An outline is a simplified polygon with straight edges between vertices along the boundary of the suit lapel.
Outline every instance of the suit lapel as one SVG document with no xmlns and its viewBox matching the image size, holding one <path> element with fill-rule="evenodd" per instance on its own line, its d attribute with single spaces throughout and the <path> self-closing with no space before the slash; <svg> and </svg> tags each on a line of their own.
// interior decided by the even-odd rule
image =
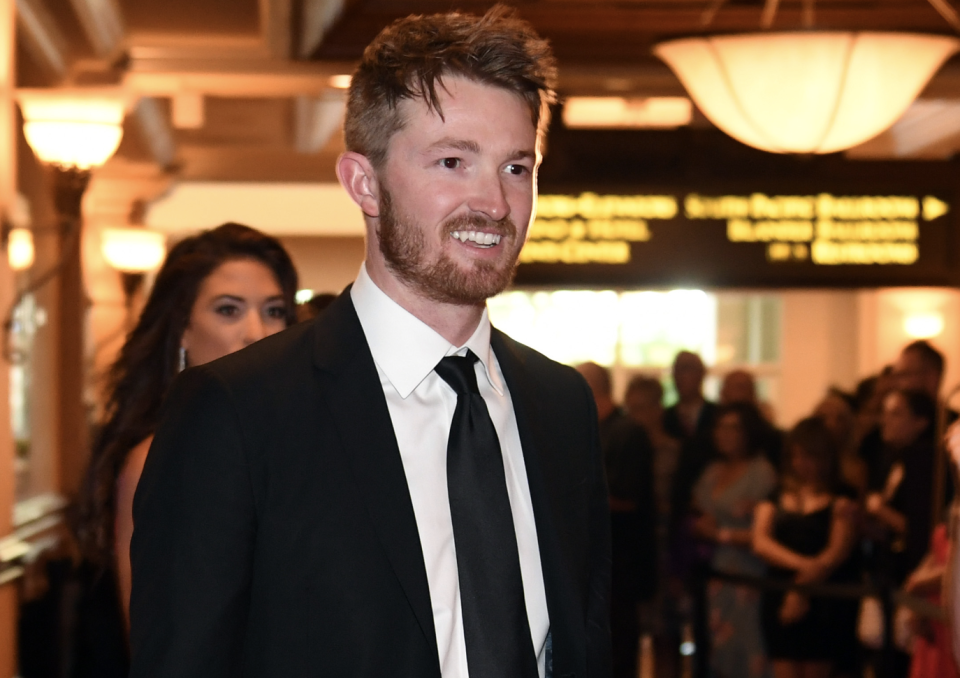
<svg viewBox="0 0 960 678">
<path fill-rule="evenodd" d="M 334 414 L 345 454 L 383 547 L 427 640 L 433 649 L 437 647 L 429 590 L 416 521 L 400 454 L 377 370 L 351 300 L 348 288 L 326 311 L 318 326 L 318 339 L 315 352 L 315 363 L 320 370 L 321 390 L 327 406 Z M 436 671 L 439 676 L 439 658 Z"/>
<path fill-rule="evenodd" d="M 518 427 L 534 512 L 550 622 L 554 676 L 585 675 L 586 659 L 586 638 L 578 603 L 572 593 L 577 590 L 565 561 L 556 524 L 559 513 L 556 509 L 564 499 L 559 495 L 560 483 L 548 481 L 551 469 L 550 414 L 544 411 L 545 394 L 538 392 L 536 376 L 515 349 L 510 339 L 494 328 L 491 337 L 491 342 L 510 392 Z"/>
</svg>

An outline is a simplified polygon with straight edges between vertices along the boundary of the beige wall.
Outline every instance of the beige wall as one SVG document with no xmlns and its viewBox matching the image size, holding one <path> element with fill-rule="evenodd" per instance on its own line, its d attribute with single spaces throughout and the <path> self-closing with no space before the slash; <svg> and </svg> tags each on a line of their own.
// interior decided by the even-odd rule
<svg viewBox="0 0 960 678">
<path fill-rule="evenodd" d="M 875 373 L 895 361 L 902 347 L 915 339 L 907 334 L 904 321 L 914 314 L 939 315 L 943 320 L 943 331 L 929 341 L 945 355 L 948 364 L 943 386 L 948 389 L 960 382 L 960 291 L 935 288 L 887 288 L 875 290 L 845 291 L 783 291 L 783 330 L 780 393 L 777 409 L 780 426 L 790 426 L 809 412 L 830 385 L 852 390 L 859 379 Z"/>
<path fill-rule="evenodd" d="M 833 385 L 846 389 L 853 389 L 859 377 L 857 360 L 860 329 L 855 321 L 857 314 L 857 292 L 815 290 L 811 291 L 786 291 L 782 293 L 783 313 L 779 402 L 774 404 L 780 425 L 790 425 L 810 412 L 823 395 L 827 388 Z"/>
<path fill-rule="evenodd" d="M 360 237 L 305 237 L 294 236 L 279 238 L 290 253 L 299 274 L 301 289 L 312 289 L 316 293 L 339 293 L 354 280 L 364 257 L 364 239 Z"/>
</svg>

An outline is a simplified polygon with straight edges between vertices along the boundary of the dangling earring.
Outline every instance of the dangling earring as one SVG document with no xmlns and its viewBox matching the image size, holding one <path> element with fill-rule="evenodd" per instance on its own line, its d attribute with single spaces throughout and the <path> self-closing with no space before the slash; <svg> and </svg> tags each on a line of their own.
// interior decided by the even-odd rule
<svg viewBox="0 0 960 678">
<path fill-rule="evenodd" d="M 186 349 L 182 346 L 180 346 L 179 351 L 179 372 L 181 372 L 187 367 L 186 361 L 187 353 Z"/>
</svg>

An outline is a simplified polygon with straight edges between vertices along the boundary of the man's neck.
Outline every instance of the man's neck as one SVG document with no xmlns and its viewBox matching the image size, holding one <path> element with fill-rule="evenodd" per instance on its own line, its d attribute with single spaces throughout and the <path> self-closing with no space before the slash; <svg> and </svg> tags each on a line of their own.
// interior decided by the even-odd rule
<svg viewBox="0 0 960 678">
<path fill-rule="evenodd" d="M 454 346 L 462 346 L 473 334 L 481 320 L 485 305 L 465 305 L 445 303 L 426 298 L 398 279 L 381 263 L 368 258 L 366 262 L 367 272 L 373 282 L 389 297 L 407 311 L 429 326 Z"/>
<path fill-rule="evenodd" d="M 693 409 L 702 405 L 705 401 L 702 395 L 697 394 L 686 398 L 681 398 L 679 401 L 679 405 L 685 409 Z"/>
</svg>

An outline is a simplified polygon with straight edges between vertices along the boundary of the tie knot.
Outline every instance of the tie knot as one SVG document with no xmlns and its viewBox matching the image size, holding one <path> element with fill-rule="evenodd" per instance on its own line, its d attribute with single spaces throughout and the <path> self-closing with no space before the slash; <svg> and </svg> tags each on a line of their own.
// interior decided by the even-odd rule
<svg viewBox="0 0 960 678">
<path fill-rule="evenodd" d="M 449 356 L 442 358 L 435 369 L 438 375 L 460 395 L 467 393 L 479 394 L 479 390 L 474 365 L 479 359 L 473 352 L 468 350 L 466 356 Z"/>
</svg>

